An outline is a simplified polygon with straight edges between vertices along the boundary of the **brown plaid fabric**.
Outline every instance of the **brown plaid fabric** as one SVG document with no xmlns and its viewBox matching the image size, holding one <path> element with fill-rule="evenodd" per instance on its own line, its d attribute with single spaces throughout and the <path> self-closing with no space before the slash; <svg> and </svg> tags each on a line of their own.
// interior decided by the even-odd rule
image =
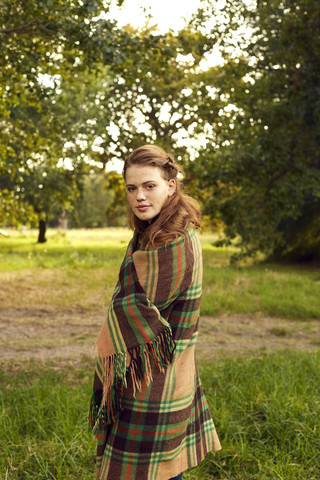
<svg viewBox="0 0 320 480">
<path fill-rule="evenodd" d="M 119 278 L 106 319 L 97 342 L 98 357 L 89 417 L 94 434 L 98 441 L 97 458 L 97 477 L 101 480 L 167 480 L 183 471 L 200 463 L 209 451 L 221 448 L 201 385 L 196 366 L 195 349 L 198 333 L 200 300 L 202 283 L 202 263 L 200 241 L 191 227 L 185 234 L 170 244 L 155 250 L 137 250 L 139 238 L 136 233 L 130 243 L 120 270 Z"/>
</svg>

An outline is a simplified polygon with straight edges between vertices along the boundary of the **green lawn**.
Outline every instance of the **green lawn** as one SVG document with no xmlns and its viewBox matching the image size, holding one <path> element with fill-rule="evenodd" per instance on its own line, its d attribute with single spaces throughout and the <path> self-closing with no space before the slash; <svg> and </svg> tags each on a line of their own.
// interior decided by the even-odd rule
<svg viewBox="0 0 320 480">
<path fill-rule="evenodd" d="M 17 233 L 8 238 L 0 238 L 0 272 L 11 272 L 10 280 L 13 285 L 24 277 L 34 289 L 38 282 L 45 286 L 48 282 L 56 286 L 55 294 L 46 297 L 46 308 L 66 308 L 78 305 L 83 309 L 92 308 L 90 296 L 96 297 L 97 288 L 103 296 L 103 302 L 107 303 L 116 281 L 118 270 L 131 232 L 123 229 L 91 230 L 68 231 L 65 235 L 51 230 L 48 235 L 48 243 L 41 245 L 36 245 L 36 231 L 24 236 Z M 201 309 L 202 315 L 211 315 L 245 313 L 257 313 L 277 317 L 306 320 L 320 318 L 320 269 L 300 266 L 244 263 L 237 266 L 229 266 L 229 260 L 233 252 L 230 248 L 219 249 L 212 246 L 214 237 L 207 234 L 202 237 L 204 268 L 203 296 Z M 69 286 L 67 297 L 60 294 L 60 290 L 66 291 Z M 28 301 L 36 304 L 37 300 L 29 297 Z M 40 299 L 42 306 L 44 300 Z"/>
</svg>

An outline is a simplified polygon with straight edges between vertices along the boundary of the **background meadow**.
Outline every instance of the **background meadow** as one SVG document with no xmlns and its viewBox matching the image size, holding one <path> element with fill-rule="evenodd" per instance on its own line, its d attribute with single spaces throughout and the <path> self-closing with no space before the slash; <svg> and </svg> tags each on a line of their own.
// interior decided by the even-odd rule
<svg viewBox="0 0 320 480">
<path fill-rule="evenodd" d="M 208 456 L 202 465 L 184 474 L 186 480 L 218 479 L 261 480 L 267 479 L 300 480 L 318 480 L 320 476 L 319 452 L 320 448 L 319 420 L 320 416 L 319 327 L 320 323 L 319 294 L 320 275 L 318 269 L 297 265 L 246 262 L 231 266 L 229 260 L 234 251 L 230 248 L 217 249 L 211 245 L 215 237 L 207 233 L 201 236 L 204 261 L 204 289 L 202 305 L 202 319 L 197 352 L 201 378 L 223 447 L 222 451 Z M 127 229 L 98 229 L 61 232 L 50 229 L 47 244 L 36 244 L 36 232 L 9 231 L 9 237 L 0 238 L 1 364 L 1 426 L 0 431 L 1 453 L 1 478 L 13 480 L 38 480 L 93 479 L 95 469 L 95 445 L 88 430 L 87 417 L 94 365 L 92 346 L 104 317 L 130 233 Z"/>
</svg>

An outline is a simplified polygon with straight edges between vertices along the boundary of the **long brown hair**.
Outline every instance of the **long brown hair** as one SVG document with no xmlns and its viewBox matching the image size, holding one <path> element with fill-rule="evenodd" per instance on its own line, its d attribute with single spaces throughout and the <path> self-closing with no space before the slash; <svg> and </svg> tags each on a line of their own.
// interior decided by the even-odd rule
<svg viewBox="0 0 320 480">
<path fill-rule="evenodd" d="M 151 222 L 140 220 L 129 208 L 129 226 L 142 234 L 143 248 L 149 244 L 152 248 L 157 248 L 170 242 L 182 234 L 191 226 L 199 229 L 201 215 L 199 207 L 196 201 L 189 196 L 183 193 L 178 174 L 181 170 L 171 155 L 165 152 L 162 148 L 155 145 L 145 145 L 133 151 L 125 161 L 123 172 L 124 179 L 126 179 L 126 171 L 131 165 L 150 166 L 159 167 L 165 180 L 175 179 L 176 183 L 176 190 L 174 194 L 170 196 L 162 208 L 160 214 Z"/>
</svg>

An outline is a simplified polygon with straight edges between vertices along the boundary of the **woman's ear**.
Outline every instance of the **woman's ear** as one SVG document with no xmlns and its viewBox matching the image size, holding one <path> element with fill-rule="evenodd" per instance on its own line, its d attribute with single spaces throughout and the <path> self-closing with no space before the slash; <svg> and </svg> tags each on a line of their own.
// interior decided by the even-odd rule
<svg viewBox="0 0 320 480">
<path fill-rule="evenodd" d="M 168 196 L 172 196 L 175 193 L 176 189 L 177 186 L 176 181 L 175 179 L 170 179 L 168 182 L 169 190 L 168 194 L 170 195 Z"/>
</svg>

